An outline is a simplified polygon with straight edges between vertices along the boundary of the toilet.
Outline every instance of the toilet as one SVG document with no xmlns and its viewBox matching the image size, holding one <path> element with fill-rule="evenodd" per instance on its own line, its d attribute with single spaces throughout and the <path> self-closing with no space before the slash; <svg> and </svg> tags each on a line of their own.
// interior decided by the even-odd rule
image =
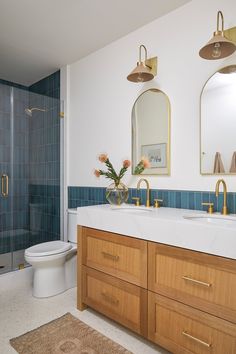
<svg viewBox="0 0 236 354">
<path fill-rule="evenodd" d="M 53 296 L 63 292 L 68 289 L 76 286 L 76 269 L 77 247 L 77 209 L 68 209 L 68 224 L 67 228 L 68 232 L 68 242 L 57 240 L 38 244 L 28 248 L 25 251 L 25 260 L 32 266 L 34 271 L 33 280 L 33 297 L 41 298 Z"/>
</svg>

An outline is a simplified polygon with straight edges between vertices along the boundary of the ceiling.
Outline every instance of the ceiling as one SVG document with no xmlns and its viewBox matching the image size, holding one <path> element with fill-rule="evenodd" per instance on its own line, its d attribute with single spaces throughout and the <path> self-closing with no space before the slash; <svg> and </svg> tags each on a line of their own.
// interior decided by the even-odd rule
<svg viewBox="0 0 236 354">
<path fill-rule="evenodd" d="M 69 64 L 78 60 L 148 23 L 185 4 L 191 0 L 74 0 L 0 0 L 0 78 L 28 86 L 55 71 L 64 65 Z"/>
</svg>

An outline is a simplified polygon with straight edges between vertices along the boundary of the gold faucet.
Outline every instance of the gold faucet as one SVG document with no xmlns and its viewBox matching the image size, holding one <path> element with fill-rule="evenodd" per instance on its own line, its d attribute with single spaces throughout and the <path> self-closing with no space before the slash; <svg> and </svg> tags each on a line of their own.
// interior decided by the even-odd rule
<svg viewBox="0 0 236 354">
<path fill-rule="evenodd" d="M 219 179 L 216 184 L 215 191 L 216 197 L 220 196 L 219 195 L 219 187 L 221 182 L 223 186 L 223 191 L 224 195 L 223 204 L 222 212 L 220 212 L 224 215 L 227 215 L 228 214 L 227 205 L 227 187 L 225 181 L 223 179 Z"/>
<path fill-rule="evenodd" d="M 139 190 L 140 190 L 140 186 L 141 182 L 145 182 L 146 184 L 147 189 L 146 200 L 146 207 L 150 207 L 150 186 L 148 181 L 147 180 L 147 179 L 142 178 L 138 181 L 137 188 Z"/>
</svg>

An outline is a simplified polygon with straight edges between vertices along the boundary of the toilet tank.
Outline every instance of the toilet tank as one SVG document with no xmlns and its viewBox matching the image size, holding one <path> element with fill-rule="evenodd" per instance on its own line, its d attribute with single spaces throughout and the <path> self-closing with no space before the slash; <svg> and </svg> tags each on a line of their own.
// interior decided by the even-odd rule
<svg viewBox="0 0 236 354">
<path fill-rule="evenodd" d="M 68 241 L 73 243 L 77 243 L 77 210 L 76 208 L 74 209 L 68 209 L 68 222 L 67 229 Z"/>
</svg>

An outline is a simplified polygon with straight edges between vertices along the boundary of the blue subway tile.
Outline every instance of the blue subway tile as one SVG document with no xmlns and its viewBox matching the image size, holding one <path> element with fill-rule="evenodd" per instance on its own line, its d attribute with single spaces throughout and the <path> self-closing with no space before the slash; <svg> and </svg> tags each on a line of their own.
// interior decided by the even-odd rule
<svg viewBox="0 0 236 354">
<path fill-rule="evenodd" d="M 170 191 L 169 196 L 169 207 L 174 208 L 176 207 L 176 192 L 174 191 Z"/>
<path fill-rule="evenodd" d="M 176 208 L 181 208 L 181 192 L 176 191 Z"/>
<path fill-rule="evenodd" d="M 189 205 L 188 200 L 188 192 L 183 192 L 182 190 L 181 195 L 181 208 L 186 209 L 188 208 L 188 203 Z"/>
<path fill-rule="evenodd" d="M 194 210 L 195 209 L 194 198 L 194 194 L 193 192 L 189 192 L 188 205 L 188 209 Z"/>
<path fill-rule="evenodd" d="M 195 192 L 194 200 L 195 206 L 195 210 L 202 210 L 202 203 L 201 205 L 202 201 L 201 192 Z"/>
<path fill-rule="evenodd" d="M 157 190 L 151 189 L 151 202 L 153 205 L 153 200 L 157 198 L 165 200 L 164 201 L 162 206 L 176 208 L 174 207 L 196 210 L 207 210 L 207 208 L 203 207 L 202 204 L 203 201 L 210 202 L 214 202 L 215 207 L 218 211 L 222 208 L 223 198 L 221 193 L 218 200 L 215 196 L 214 192 L 183 191 L 163 190 Z M 105 192 L 106 188 L 100 187 L 68 187 L 68 203 L 69 207 L 74 207 L 88 205 L 92 205 L 108 203 L 105 197 Z M 136 188 L 129 188 L 129 196 L 128 203 L 133 203 L 132 197 L 137 197 L 138 195 L 141 199 L 141 204 L 146 204 L 146 189 L 143 188 L 138 191 Z M 235 204 L 236 198 L 236 193 L 228 193 L 228 205 L 230 213 L 234 213 L 236 208 Z M 76 194 L 77 198 L 73 198 Z"/>
</svg>

